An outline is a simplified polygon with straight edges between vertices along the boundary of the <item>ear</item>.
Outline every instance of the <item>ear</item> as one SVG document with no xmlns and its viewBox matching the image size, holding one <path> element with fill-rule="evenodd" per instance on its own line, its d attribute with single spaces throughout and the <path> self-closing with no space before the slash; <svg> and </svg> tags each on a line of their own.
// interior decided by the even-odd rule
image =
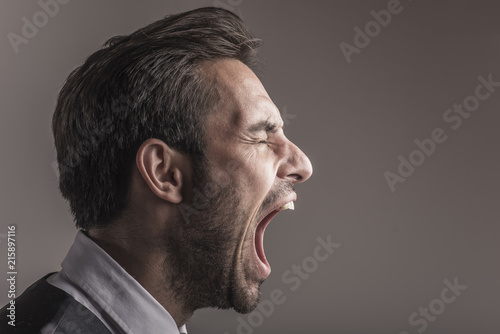
<svg viewBox="0 0 500 334">
<path fill-rule="evenodd" d="M 176 204 L 182 202 L 182 189 L 185 185 L 191 168 L 189 157 L 185 154 L 171 148 L 161 140 L 152 138 L 145 141 L 139 148 L 136 155 L 136 164 L 140 173 L 152 192 L 161 199 Z"/>
</svg>

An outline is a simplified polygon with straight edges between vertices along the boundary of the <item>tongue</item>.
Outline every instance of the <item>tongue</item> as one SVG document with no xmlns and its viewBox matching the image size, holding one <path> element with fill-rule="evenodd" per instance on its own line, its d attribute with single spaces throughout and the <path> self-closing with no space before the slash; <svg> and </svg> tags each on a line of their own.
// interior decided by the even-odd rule
<svg viewBox="0 0 500 334">
<path fill-rule="evenodd" d="M 255 248 L 256 254 L 261 263 L 257 263 L 260 272 L 262 276 L 267 277 L 270 272 L 270 266 L 267 260 L 265 255 L 263 243 L 264 233 L 265 229 L 271 220 L 279 211 L 273 211 L 262 220 L 257 227 L 255 234 Z"/>
<path fill-rule="evenodd" d="M 264 248 L 263 244 L 264 232 L 267 224 L 262 223 L 257 227 L 255 241 L 256 252 L 261 262 L 268 266 L 270 266 L 269 265 L 265 256 Z"/>
</svg>

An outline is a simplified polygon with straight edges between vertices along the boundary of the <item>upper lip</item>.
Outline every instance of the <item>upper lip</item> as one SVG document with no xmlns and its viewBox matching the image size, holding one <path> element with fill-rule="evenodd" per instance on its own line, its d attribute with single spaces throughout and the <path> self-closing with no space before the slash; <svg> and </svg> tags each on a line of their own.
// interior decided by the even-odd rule
<svg viewBox="0 0 500 334">
<path fill-rule="evenodd" d="M 264 213 L 259 222 L 260 222 L 271 213 L 275 211 L 279 211 L 280 208 L 285 204 L 291 201 L 296 201 L 297 199 L 297 194 L 294 192 L 293 192 L 276 202 L 271 206 L 269 210 Z"/>
</svg>

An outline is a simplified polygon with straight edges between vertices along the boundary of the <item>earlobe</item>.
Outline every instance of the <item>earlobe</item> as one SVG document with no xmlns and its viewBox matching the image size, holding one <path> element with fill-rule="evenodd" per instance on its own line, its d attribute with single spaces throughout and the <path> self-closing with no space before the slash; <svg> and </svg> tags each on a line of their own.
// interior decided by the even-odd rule
<svg viewBox="0 0 500 334">
<path fill-rule="evenodd" d="M 186 169 L 190 165 L 186 163 L 188 159 L 186 155 L 181 153 L 176 150 L 171 148 L 161 140 L 152 138 L 145 141 L 137 151 L 136 160 L 137 167 L 144 180 L 154 194 L 164 200 L 176 204 L 182 202 L 182 189 L 185 183 L 184 176 L 188 174 Z"/>
</svg>

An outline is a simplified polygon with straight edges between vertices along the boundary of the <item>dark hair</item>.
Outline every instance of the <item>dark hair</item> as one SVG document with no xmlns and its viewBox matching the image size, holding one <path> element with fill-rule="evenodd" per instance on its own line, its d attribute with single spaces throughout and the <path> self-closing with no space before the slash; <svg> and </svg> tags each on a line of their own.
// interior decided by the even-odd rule
<svg viewBox="0 0 500 334">
<path fill-rule="evenodd" d="M 59 95 L 52 123 L 59 170 L 59 188 L 64 198 L 68 200 L 78 228 L 87 229 L 103 225 L 118 217 L 127 206 L 130 176 L 137 150 L 144 141 L 150 138 L 159 138 L 168 145 L 189 155 L 194 164 L 204 160 L 203 120 L 218 101 L 217 91 L 202 74 L 201 68 L 202 62 L 226 58 L 234 58 L 249 66 L 255 62 L 255 48 L 262 43 L 253 37 L 239 17 L 229 11 L 218 8 L 201 8 L 196 10 L 165 17 L 127 36 L 116 36 L 107 41 L 102 48 L 87 58 L 84 63 L 70 74 Z"/>
</svg>

